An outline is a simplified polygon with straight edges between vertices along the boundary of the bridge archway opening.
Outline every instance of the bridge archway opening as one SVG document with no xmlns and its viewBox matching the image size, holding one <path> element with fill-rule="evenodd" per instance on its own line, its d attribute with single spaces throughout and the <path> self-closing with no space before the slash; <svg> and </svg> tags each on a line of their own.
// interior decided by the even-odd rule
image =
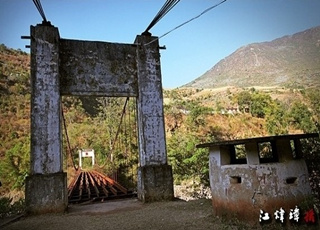
<svg viewBox="0 0 320 230">
<path fill-rule="evenodd" d="M 136 98 L 132 97 L 128 98 L 122 97 L 64 96 L 62 97 L 63 123 L 64 121 L 63 141 L 64 171 L 67 172 L 68 185 L 70 185 L 78 173 L 76 169 L 85 171 L 94 170 L 106 175 L 119 183 L 131 191 L 136 191 L 137 184 L 138 154 L 137 131 L 136 106 Z M 94 151 L 94 158 L 92 158 L 90 151 Z M 80 152 L 82 152 L 81 165 L 80 162 Z"/>
</svg>

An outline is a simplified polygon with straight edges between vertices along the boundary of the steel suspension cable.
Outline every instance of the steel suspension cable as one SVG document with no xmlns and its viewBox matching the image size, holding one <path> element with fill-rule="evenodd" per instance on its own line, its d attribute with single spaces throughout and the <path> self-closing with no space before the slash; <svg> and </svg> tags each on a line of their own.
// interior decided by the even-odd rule
<svg viewBox="0 0 320 230">
<path fill-rule="evenodd" d="M 63 110 L 62 103 L 61 104 L 61 114 L 63 122 L 66 138 L 67 144 L 67 148 L 69 157 L 71 158 L 74 169 L 77 171 L 78 169 L 75 165 L 75 164 L 72 153 L 70 142 L 68 134 L 67 129 L 65 118 Z"/>
<path fill-rule="evenodd" d="M 113 154 L 115 146 L 117 142 L 118 137 L 121 130 L 121 126 L 123 121 L 123 118 L 125 114 L 127 105 L 129 100 L 129 97 L 127 97 L 123 108 L 122 111 L 122 112 L 119 125 L 113 142 L 110 150 L 111 154 Z M 99 168 L 103 168 L 106 165 L 107 161 L 105 161 L 105 163 L 101 166 L 99 166 Z"/>
<path fill-rule="evenodd" d="M 44 22 L 47 22 L 47 20 L 43 9 L 41 4 L 40 0 L 33 0 L 33 2 L 35 5 L 42 18 Z"/>
<path fill-rule="evenodd" d="M 112 151 L 118 138 L 121 128 L 122 122 L 123 122 L 123 118 L 125 114 L 126 110 L 126 107 L 128 103 L 129 99 L 129 97 L 127 97 L 123 108 L 121 116 L 120 121 L 115 137 L 111 151 Z"/>
<path fill-rule="evenodd" d="M 146 29 L 144 33 L 146 33 L 158 22 L 175 6 L 180 0 L 167 0 L 165 3 L 154 18 Z"/>
<path fill-rule="evenodd" d="M 200 17 L 204 14 L 213 9 L 217 7 L 227 1 L 228 0 L 223 0 L 218 3 L 208 8 L 202 12 L 198 15 L 188 20 L 172 29 L 159 37 L 157 37 L 157 38 L 153 40 L 148 43 L 144 44 L 146 46 L 156 41 L 172 32 L 183 26 Z"/>
</svg>

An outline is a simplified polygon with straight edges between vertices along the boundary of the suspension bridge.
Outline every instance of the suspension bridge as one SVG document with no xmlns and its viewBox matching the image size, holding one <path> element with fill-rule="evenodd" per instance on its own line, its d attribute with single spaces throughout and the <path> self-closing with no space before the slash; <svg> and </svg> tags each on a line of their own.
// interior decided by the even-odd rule
<svg viewBox="0 0 320 230">
<path fill-rule="evenodd" d="M 40 0 L 32 0 L 43 19 L 43 23 L 31 28 L 31 36 L 22 36 L 31 40 L 31 80 L 32 84 L 31 101 L 31 171 L 26 181 L 26 199 L 27 211 L 31 213 L 56 212 L 65 211 L 68 202 L 81 202 L 91 200 L 101 200 L 118 197 L 131 196 L 132 192 L 119 183 L 116 178 L 111 178 L 97 171 L 89 171 L 83 170 L 75 164 L 72 148 L 61 100 L 61 96 L 80 96 L 127 97 L 121 115 L 118 128 L 114 136 L 110 152 L 112 157 L 121 130 L 129 97 L 136 97 L 136 105 L 137 143 L 139 155 L 137 194 L 139 199 L 145 202 L 152 201 L 173 199 L 173 185 L 172 168 L 167 162 L 164 122 L 162 88 L 160 68 L 160 57 L 158 40 L 162 37 L 192 21 L 226 1 L 224 0 L 214 5 L 195 17 L 185 22 L 159 37 L 153 37 L 149 31 L 171 10 L 176 6 L 179 0 L 167 0 L 161 9 L 142 34 L 137 36 L 133 44 L 81 41 L 60 38 L 58 28 L 52 26 L 45 16 Z M 62 133 L 60 125 L 61 120 L 63 120 L 68 156 L 72 161 L 72 166 L 76 172 L 73 180 L 66 189 L 67 176 L 63 169 L 63 163 L 61 139 Z M 103 164 L 98 166 L 102 168 L 107 164 L 112 162 L 105 160 Z M 119 65 L 126 68 L 117 68 Z"/>
</svg>

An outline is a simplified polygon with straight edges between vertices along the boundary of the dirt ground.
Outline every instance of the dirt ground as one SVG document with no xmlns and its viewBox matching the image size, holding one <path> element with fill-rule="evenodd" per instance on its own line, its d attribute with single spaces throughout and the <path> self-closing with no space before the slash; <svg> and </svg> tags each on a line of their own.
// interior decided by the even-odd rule
<svg viewBox="0 0 320 230">
<path fill-rule="evenodd" d="M 6 225 L 0 229 L 17 230 L 29 229 L 32 230 L 58 230 L 67 230 L 75 229 L 79 230 L 83 229 L 88 230 L 111 229 L 115 230 L 136 229 L 190 229 L 219 229 L 216 220 L 212 217 L 211 201 L 205 199 L 185 202 L 187 201 L 178 200 L 171 202 L 159 202 L 147 204 L 143 204 L 136 199 L 125 199 L 123 200 L 109 201 L 102 203 L 98 203 L 83 205 L 71 205 L 65 214 L 47 215 L 23 217 L 16 221 Z"/>
<path fill-rule="evenodd" d="M 157 202 L 148 204 L 144 204 L 135 199 L 125 199 L 121 200 L 109 201 L 102 203 L 98 203 L 82 205 L 71 205 L 67 213 L 63 214 L 51 214 L 36 216 L 23 217 L 16 220 L 0 227 L 0 229 L 13 230 L 70 230 L 74 229 L 81 230 L 100 230 L 110 229 L 114 230 L 159 229 L 163 230 L 172 229 L 176 230 L 183 229 L 268 229 L 285 229 L 278 225 L 274 228 L 271 226 L 260 227 L 262 226 L 250 227 L 244 223 L 234 220 L 225 220 L 212 216 L 212 207 L 211 200 L 203 199 L 189 201 L 177 200 L 170 202 Z"/>
</svg>

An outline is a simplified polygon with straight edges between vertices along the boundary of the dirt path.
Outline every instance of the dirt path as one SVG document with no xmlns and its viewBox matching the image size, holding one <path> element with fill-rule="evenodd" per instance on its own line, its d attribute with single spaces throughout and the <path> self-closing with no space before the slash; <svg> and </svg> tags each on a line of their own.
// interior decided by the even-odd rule
<svg viewBox="0 0 320 230">
<path fill-rule="evenodd" d="M 117 230 L 134 230 L 138 229 L 167 230 L 173 229 L 174 230 L 191 229 L 189 230 L 228 229 L 236 230 L 245 229 L 284 229 L 280 225 L 260 227 L 250 227 L 244 223 L 234 220 L 223 220 L 212 215 L 212 207 L 211 200 L 202 199 L 198 200 L 188 201 L 177 200 L 172 202 L 157 202 L 149 204 L 143 204 L 135 199 L 126 199 L 124 200 L 110 201 L 103 203 L 98 203 L 87 205 L 76 205 L 70 206 L 68 213 L 63 214 L 34 216 L 24 217 L 16 221 L 1 227 L 1 230 L 71 230 L 104 230 L 108 229 Z M 296 229 L 307 229 L 305 228 L 293 228 Z"/>
<path fill-rule="evenodd" d="M 68 230 L 75 229 L 79 230 L 83 229 L 87 230 L 112 229 L 114 230 L 119 229 L 174 229 L 216 229 L 217 225 L 213 218 L 211 210 L 211 204 L 210 200 L 201 200 L 185 202 L 186 201 L 159 202 L 148 204 L 143 204 L 135 199 L 124 200 L 107 202 L 88 205 L 75 205 L 70 207 L 68 213 L 57 215 L 46 215 L 25 217 L 15 222 L 6 225 L 3 229 L 14 230 L 21 230 L 25 229 L 36 230 L 40 229 L 53 230 Z"/>
</svg>

